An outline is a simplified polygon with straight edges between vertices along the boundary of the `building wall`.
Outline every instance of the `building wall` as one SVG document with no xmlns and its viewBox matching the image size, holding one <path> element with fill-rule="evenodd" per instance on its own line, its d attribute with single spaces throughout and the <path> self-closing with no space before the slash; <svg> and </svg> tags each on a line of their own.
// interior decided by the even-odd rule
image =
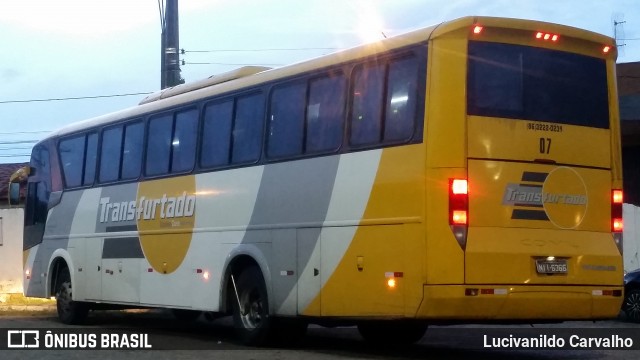
<svg viewBox="0 0 640 360">
<path fill-rule="evenodd" d="M 23 220 L 24 216 L 23 208 L 12 208 L 10 209 L 0 209 L 0 294 L 7 293 L 23 293 L 22 275 L 22 256 Z"/>
<path fill-rule="evenodd" d="M 623 218 L 624 222 L 623 239 L 624 265 L 624 269 L 627 271 L 631 271 L 640 268 L 640 207 L 630 204 L 623 204 Z"/>
</svg>

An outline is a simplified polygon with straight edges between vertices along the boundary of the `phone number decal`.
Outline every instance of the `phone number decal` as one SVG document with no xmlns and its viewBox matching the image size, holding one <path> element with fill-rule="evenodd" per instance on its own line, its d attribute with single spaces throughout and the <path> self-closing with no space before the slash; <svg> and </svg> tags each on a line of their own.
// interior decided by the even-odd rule
<svg viewBox="0 0 640 360">
<path fill-rule="evenodd" d="M 527 130 L 540 131 L 561 132 L 563 131 L 562 125 L 552 124 L 527 123 Z"/>
</svg>

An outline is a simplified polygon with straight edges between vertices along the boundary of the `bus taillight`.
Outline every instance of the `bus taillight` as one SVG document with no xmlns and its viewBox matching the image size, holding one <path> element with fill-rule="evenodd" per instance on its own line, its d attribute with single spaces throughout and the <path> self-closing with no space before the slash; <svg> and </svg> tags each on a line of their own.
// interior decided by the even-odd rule
<svg viewBox="0 0 640 360">
<path fill-rule="evenodd" d="M 622 254 L 623 250 L 622 232 L 624 228 L 623 215 L 623 191 L 619 189 L 612 190 L 611 203 L 611 230 L 613 234 L 614 240 L 621 254 Z"/>
<path fill-rule="evenodd" d="M 623 218 L 622 213 L 623 213 L 622 209 L 623 199 L 623 191 L 619 189 L 613 189 L 612 192 L 612 204 L 611 208 L 612 230 L 614 233 L 623 231 Z"/>
<path fill-rule="evenodd" d="M 463 249 L 466 247 L 466 240 L 467 228 L 469 219 L 468 214 L 468 183 L 466 179 L 449 179 L 449 223 L 455 237 Z"/>
</svg>

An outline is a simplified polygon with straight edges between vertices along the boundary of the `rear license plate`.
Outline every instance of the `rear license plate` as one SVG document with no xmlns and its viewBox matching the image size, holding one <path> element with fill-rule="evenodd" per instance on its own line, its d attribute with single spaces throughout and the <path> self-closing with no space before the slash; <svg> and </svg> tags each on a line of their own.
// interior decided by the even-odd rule
<svg viewBox="0 0 640 360">
<path fill-rule="evenodd" d="M 567 260 L 563 259 L 550 260 L 542 259 L 538 259 L 535 263 L 537 273 L 542 274 L 566 274 L 568 271 L 568 267 Z"/>
</svg>

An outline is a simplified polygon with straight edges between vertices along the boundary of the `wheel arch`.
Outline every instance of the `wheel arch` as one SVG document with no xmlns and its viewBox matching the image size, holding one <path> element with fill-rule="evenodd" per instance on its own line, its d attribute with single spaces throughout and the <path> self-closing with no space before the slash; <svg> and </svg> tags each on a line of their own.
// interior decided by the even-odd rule
<svg viewBox="0 0 640 360">
<path fill-rule="evenodd" d="M 46 288 L 46 296 L 50 297 L 55 295 L 55 288 L 62 269 L 67 268 L 69 272 L 72 284 L 75 284 L 75 273 L 73 263 L 70 254 L 64 249 L 57 249 L 51 255 L 47 269 L 48 269 L 46 279 L 47 279 Z"/>
<path fill-rule="evenodd" d="M 233 273 L 236 276 L 245 269 L 251 266 L 257 266 L 261 272 L 266 286 L 268 299 L 272 300 L 271 275 L 269 265 L 263 251 L 253 244 L 241 244 L 232 250 L 226 258 L 221 278 L 219 303 L 220 305 L 220 312 L 226 312 L 230 309 L 229 305 L 229 301 L 233 299 L 232 294 L 229 290 L 232 285 L 230 280 Z M 269 300 L 269 306 L 271 307 L 273 302 Z"/>
</svg>

